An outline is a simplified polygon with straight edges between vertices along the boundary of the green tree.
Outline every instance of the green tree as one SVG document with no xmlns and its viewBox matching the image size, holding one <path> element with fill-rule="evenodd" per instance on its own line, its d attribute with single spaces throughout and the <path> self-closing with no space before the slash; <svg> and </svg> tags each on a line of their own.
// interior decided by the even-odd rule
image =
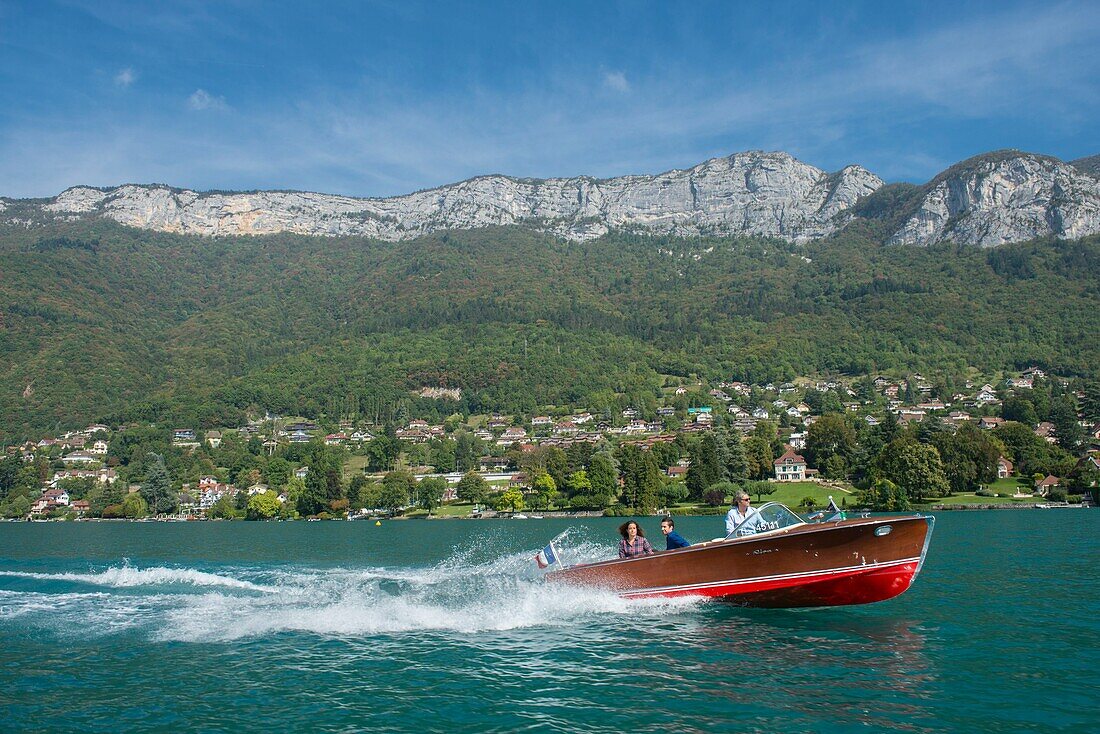
<svg viewBox="0 0 1100 734">
<path fill-rule="evenodd" d="M 690 452 L 690 463 L 686 478 L 686 484 L 692 497 L 696 499 L 701 499 L 706 489 L 722 479 L 725 473 L 725 469 L 720 460 L 717 440 L 713 432 L 707 432 L 693 446 Z"/>
<path fill-rule="evenodd" d="M 880 455 L 877 463 L 880 476 L 891 481 L 903 489 L 909 499 L 914 502 L 921 502 L 927 497 L 942 497 L 950 493 L 950 487 L 939 454 L 934 446 L 922 444 L 911 438 L 903 437 L 888 444 Z"/>
<path fill-rule="evenodd" d="M 251 520 L 268 520 L 276 517 L 279 513 L 281 509 L 281 505 L 275 492 L 268 489 L 268 491 L 253 495 L 248 501 L 246 509 L 246 519 Z"/>
<path fill-rule="evenodd" d="M 126 496 L 121 504 L 122 516 L 133 519 L 144 517 L 148 514 L 148 508 L 147 503 L 141 493 L 131 493 Z"/>
<path fill-rule="evenodd" d="M 32 502 L 30 498 L 24 495 L 18 495 L 9 502 L 5 504 L 3 513 L 5 517 L 12 518 L 19 518 L 26 517 L 30 512 Z"/>
<path fill-rule="evenodd" d="M 454 452 L 455 456 L 455 470 L 464 472 L 478 468 L 478 461 L 482 452 L 481 440 L 475 437 L 468 430 L 459 430 L 454 434 L 455 446 Z"/>
<path fill-rule="evenodd" d="M 328 506 L 328 487 L 324 471 L 321 467 L 313 465 L 305 476 L 304 485 L 298 495 L 295 503 L 299 514 L 303 516 L 313 516 L 325 511 Z"/>
<path fill-rule="evenodd" d="M 1075 452 L 1083 441 L 1084 433 L 1078 421 L 1076 403 L 1071 396 L 1066 395 L 1060 397 L 1052 402 L 1049 419 L 1054 426 L 1056 438 L 1059 446 L 1067 452 Z"/>
<path fill-rule="evenodd" d="M 1031 426 L 1038 424 L 1039 420 L 1036 412 L 1034 406 L 1031 401 L 1019 396 L 1009 396 L 1003 401 L 1001 415 L 1006 421 L 1015 421 Z"/>
<path fill-rule="evenodd" d="M 366 506 L 364 503 L 364 489 L 368 483 L 366 477 L 362 474 L 357 474 L 349 481 L 347 492 L 347 497 L 350 509 L 359 510 Z"/>
<path fill-rule="evenodd" d="M 592 458 L 588 471 L 588 478 L 591 484 L 591 492 L 593 497 L 600 498 L 601 502 L 608 503 L 616 496 L 618 489 L 619 476 L 617 467 L 612 457 L 605 453 L 596 453 Z"/>
<path fill-rule="evenodd" d="M 856 435 L 843 414 L 831 413 L 822 416 L 809 427 L 806 438 L 806 457 L 810 465 L 824 469 L 831 457 L 838 456 L 842 459 L 841 463 L 834 462 L 832 466 L 834 471 L 838 469 L 842 472 L 856 449 Z M 843 474 L 829 477 L 831 478 L 842 478 Z"/>
<path fill-rule="evenodd" d="M 857 496 L 857 502 L 861 505 L 866 506 L 875 511 L 897 512 L 910 510 L 910 505 L 905 490 L 889 480 L 880 478 L 876 480 L 866 489 L 861 491 Z"/>
<path fill-rule="evenodd" d="M 393 467 L 400 453 L 401 443 L 390 430 L 368 442 L 364 450 L 368 461 L 368 470 L 377 472 L 389 470 Z"/>
<path fill-rule="evenodd" d="M 238 516 L 235 504 L 230 496 L 226 495 L 222 497 L 211 507 L 207 511 L 208 516 L 214 519 L 233 519 Z"/>
<path fill-rule="evenodd" d="M 456 488 L 456 494 L 460 501 L 465 503 L 480 504 L 484 503 L 488 492 L 488 484 L 482 476 L 474 470 L 469 470 L 459 482 Z"/>
<path fill-rule="evenodd" d="M 583 469 L 579 469 L 571 474 L 567 481 L 567 488 L 571 496 L 580 495 L 589 495 L 592 491 L 592 483 L 588 477 L 588 473 Z"/>
<path fill-rule="evenodd" d="M 537 504 L 536 506 L 544 509 L 548 509 L 553 499 L 557 493 L 557 485 L 550 473 L 542 472 L 537 475 L 532 483 L 532 487 L 535 493 Z"/>
<path fill-rule="evenodd" d="M 685 501 L 690 497 L 689 492 L 684 482 L 670 482 L 662 487 L 659 493 L 659 498 L 663 507 L 669 507 Z"/>
<path fill-rule="evenodd" d="M 711 485 L 704 493 L 704 501 L 709 505 L 714 506 L 718 506 L 726 503 L 736 492 L 740 490 L 739 486 L 731 482 L 724 480 Z"/>
<path fill-rule="evenodd" d="M 758 480 L 762 480 L 772 475 L 774 470 L 773 466 L 774 456 L 770 442 L 762 436 L 752 435 L 745 440 L 744 445 L 748 468 L 749 477 Z"/>
<path fill-rule="evenodd" d="M 640 512 L 648 513 L 656 510 L 660 490 L 663 485 L 660 471 L 652 454 L 633 445 L 624 444 L 618 448 L 622 474 L 624 503 Z"/>
<path fill-rule="evenodd" d="M 177 497 L 172 489 L 170 478 L 162 456 L 154 453 L 149 453 L 148 470 L 141 486 L 141 496 L 150 511 L 155 514 L 163 514 L 173 512 L 177 506 Z"/>
<path fill-rule="evenodd" d="M 391 513 L 395 513 L 409 504 L 410 493 L 414 488 L 415 480 L 409 471 L 392 471 L 383 476 L 382 489 L 380 500 L 382 508 Z"/>
<path fill-rule="evenodd" d="M 102 516 L 105 508 L 110 505 L 121 505 L 125 492 L 122 487 L 122 482 L 118 481 L 112 483 L 98 483 L 90 491 L 87 497 L 89 504 L 89 513 L 94 516 Z"/>
<path fill-rule="evenodd" d="M 1002 450 L 998 443 L 989 433 L 968 422 L 961 426 L 955 434 L 940 432 L 933 436 L 932 443 L 940 454 L 946 476 L 952 492 L 959 493 L 975 491 L 982 485 L 994 481 L 997 476 L 997 462 Z"/>
<path fill-rule="evenodd" d="M 844 479 L 847 475 L 847 463 L 844 457 L 840 454 L 833 454 L 826 459 L 822 468 L 822 473 L 825 478 L 835 480 L 839 480 Z"/>
<path fill-rule="evenodd" d="M 743 488 L 749 495 L 756 495 L 758 503 L 762 501 L 763 497 L 773 494 L 777 491 L 778 487 L 773 483 L 766 481 L 759 480 L 746 482 Z"/>
<path fill-rule="evenodd" d="M 265 476 L 267 484 L 273 488 L 281 488 L 285 486 L 291 477 L 292 467 L 289 461 L 284 458 L 276 456 L 270 459 L 265 469 Z"/>
<path fill-rule="evenodd" d="M 447 489 L 447 480 L 441 477 L 427 477 L 419 482 L 418 493 L 419 505 L 426 510 L 430 517 L 432 511 L 441 505 Z"/>
<path fill-rule="evenodd" d="M 514 513 L 523 510 L 525 507 L 523 494 L 518 489 L 512 488 L 501 493 L 496 499 L 494 506 L 499 511 L 509 510 Z"/>
<path fill-rule="evenodd" d="M 732 481 L 742 481 L 748 477 L 748 465 L 745 450 L 739 433 L 734 430 L 724 430 L 718 433 L 718 439 L 723 459 L 723 478 Z"/>
</svg>

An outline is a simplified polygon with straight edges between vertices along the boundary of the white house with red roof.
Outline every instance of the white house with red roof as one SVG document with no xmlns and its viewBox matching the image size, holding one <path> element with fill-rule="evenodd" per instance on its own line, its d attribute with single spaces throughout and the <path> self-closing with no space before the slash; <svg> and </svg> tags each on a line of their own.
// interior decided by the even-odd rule
<svg viewBox="0 0 1100 734">
<path fill-rule="evenodd" d="M 776 479 L 780 481 L 794 481 L 805 480 L 807 477 L 807 463 L 804 457 L 796 453 L 793 448 L 788 447 L 787 451 L 777 459 L 773 463 Z"/>
</svg>

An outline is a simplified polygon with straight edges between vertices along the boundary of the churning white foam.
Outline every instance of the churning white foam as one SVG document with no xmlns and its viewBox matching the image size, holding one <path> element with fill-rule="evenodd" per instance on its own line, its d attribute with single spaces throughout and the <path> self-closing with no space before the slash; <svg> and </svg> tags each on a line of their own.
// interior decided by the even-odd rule
<svg viewBox="0 0 1100 734">
<path fill-rule="evenodd" d="M 481 548 L 460 549 L 433 567 L 359 568 L 244 567 L 214 573 L 192 568 L 136 568 L 128 565 L 87 573 L 43 573 L 0 571 L 3 576 L 86 584 L 120 591 L 76 594 L 25 592 L 18 605 L 21 617 L 65 610 L 65 616 L 104 616 L 117 621 L 102 632 L 137 626 L 157 640 L 217 642 L 289 632 L 347 636 L 392 635 L 430 631 L 461 634 L 573 625 L 613 615 L 628 621 L 651 615 L 658 617 L 699 604 L 696 598 L 625 600 L 609 591 L 545 583 L 533 561 L 535 550 L 475 562 Z M 580 542 L 570 544 L 566 560 L 572 564 L 607 556 L 607 546 Z"/>
<path fill-rule="evenodd" d="M 49 581 L 64 581 L 118 588 L 170 585 L 175 584 L 202 587 L 222 587 L 265 592 L 275 591 L 275 587 L 269 587 L 224 575 L 217 574 L 186 568 L 153 567 L 149 568 L 136 568 L 129 566 L 109 567 L 103 571 L 94 573 L 47 573 L 8 571 L 0 570 L 0 576 L 18 577 Z"/>
</svg>

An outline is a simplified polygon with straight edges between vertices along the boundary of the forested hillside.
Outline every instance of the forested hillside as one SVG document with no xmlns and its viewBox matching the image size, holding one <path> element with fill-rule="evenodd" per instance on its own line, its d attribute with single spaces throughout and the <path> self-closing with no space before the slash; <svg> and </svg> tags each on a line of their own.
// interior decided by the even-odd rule
<svg viewBox="0 0 1100 734">
<path fill-rule="evenodd" d="M 1100 362 L 1100 239 L 1031 242 L 992 249 L 884 247 L 878 222 L 864 222 L 804 247 L 762 239 L 683 239 L 616 234 L 578 245 L 517 227 L 443 233 L 401 243 L 285 235 L 210 239 L 127 229 L 103 220 L 0 230 L 0 436 L 6 442 L 44 430 L 104 421 L 156 420 L 200 427 L 235 423 L 247 408 L 327 418 L 356 413 L 379 419 L 436 404 L 413 396 L 414 388 L 443 385 L 463 388 L 463 399 L 439 410 L 525 412 L 547 405 L 576 405 L 590 409 L 649 401 L 669 373 L 762 382 L 818 373 L 921 372 L 961 379 L 972 366 L 985 375 L 1035 364 L 1059 374 L 1096 376 Z"/>
</svg>

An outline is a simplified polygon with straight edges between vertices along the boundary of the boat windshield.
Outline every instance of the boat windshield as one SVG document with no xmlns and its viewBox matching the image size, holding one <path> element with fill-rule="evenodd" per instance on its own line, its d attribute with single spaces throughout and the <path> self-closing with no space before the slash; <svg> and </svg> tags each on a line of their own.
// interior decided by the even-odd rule
<svg viewBox="0 0 1100 734">
<path fill-rule="evenodd" d="M 768 502 L 760 507 L 737 526 L 729 537 L 739 537 L 753 535 L 805 524 L 802 519 L 783 504 L 776 502 Z"/>
</svg>

